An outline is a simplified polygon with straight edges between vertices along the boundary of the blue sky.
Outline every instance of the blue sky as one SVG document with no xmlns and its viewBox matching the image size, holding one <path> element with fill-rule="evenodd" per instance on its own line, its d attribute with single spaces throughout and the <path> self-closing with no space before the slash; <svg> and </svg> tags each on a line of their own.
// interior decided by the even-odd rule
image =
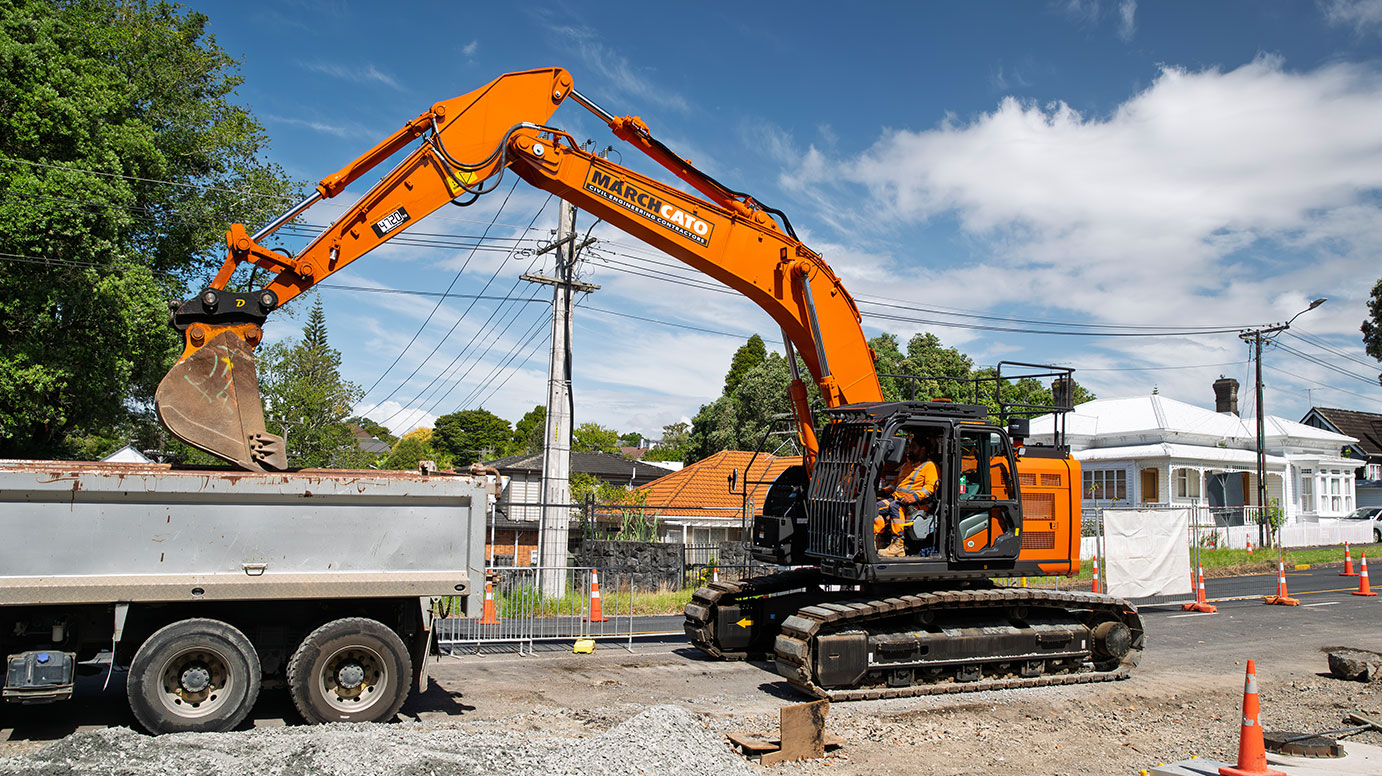
<svg viewBox="0 0 1382 776">
<path fill-rule="evenodd" d="M 801 238 L 825 257 L 860 302 L 867 334 L 932 332 L 985 365 L 1004 359 L 1067 364 L 1101 398 L 1159 393 L 1212 407 L 1211 382 L 1221 374 L 1239 378 L 1249 411 L 1251 374 L 1246 348 L 1235 333 L 1094 338 L 1089 332 L 1230 329 L 1285 320 L 1319 295 L 1331 301 L 1302 318 L 1266 357 L 1267 412 L 1298 420 L 1311 404 L 1382 412 L 1377 364 L 1364 354 L 1358 332 L 1368 291 L 1382 269 L 1382 0 L 1303 2 L 1077 2 L 570 4 L 282 2 L 273 4 L 197 3 L 221 46 L 244 61 L 238 98 L 262 120 L 273 142 L 267 156 L 310 183 L 335 171 L 435 102 L 467 92 L 506 72 L 555 65 L 569 68 L 579 90 L 615 115 L 640 115 L 658 138 L 727 184 L 788 213 Z M 655 436 L 718 395 L 731 354 L 750 333 L 781 339 L 767 314 L 610 226 L 597 224 L 581 275 L 603 289 L 582 301 L 575 318 L 575 419 Z M 359 409 L 399 431 L 455 410 L 482 406 L 512 421 L 545 399 L 547 305 L 516 303 L 325 288 L 320 291 L 346 377 L 370 390 Z M 547 298 L 549 294 L 515 280 L 534 260 L 508 246 L 535 246 L 549 239 L 558 215 L 547 195 L 511 177 L 470 209 L 445 208 L 327 283 L 365 288 Z M 569 100 L 551 123 L 619 150 L 624 164 L 665 180 L 669 177 Z M 325 225 L 366 189 L 369 179 L 308 212 L 307 223 Z M 267 327 L 270 339 L 296 335 L 302 320 L 283 313 Z M 881 319 L 901 302 L 907 321 Z"/>
</svg>

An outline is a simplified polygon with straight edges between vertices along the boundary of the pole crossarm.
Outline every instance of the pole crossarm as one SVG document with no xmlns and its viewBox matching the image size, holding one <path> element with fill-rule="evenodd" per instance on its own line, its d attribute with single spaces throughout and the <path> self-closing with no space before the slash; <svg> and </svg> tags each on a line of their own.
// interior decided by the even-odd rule
<svg viewBox="0 0 1382 776">
<path fill-rule="evenodd" d="M 590 293 L 598 290 L 602 287 L 597 284 L 592 284 L 579 281 L 566 281 L 541 275 L 526 273 L 520 276 L 520 279 L 529 282 L 558 287 L 565 287 L 578 291 Z"/>
<path fill-rule="evenodd" d="M 573 234 L 548 244 L 538 249 L 535 255 L 543 255 L 572 242 L 576 239 L 576 235 Z M 596 243 L 597 239 L 593 237 L 588 237 L 573 249 L 577 252 Z"/>
</svg>

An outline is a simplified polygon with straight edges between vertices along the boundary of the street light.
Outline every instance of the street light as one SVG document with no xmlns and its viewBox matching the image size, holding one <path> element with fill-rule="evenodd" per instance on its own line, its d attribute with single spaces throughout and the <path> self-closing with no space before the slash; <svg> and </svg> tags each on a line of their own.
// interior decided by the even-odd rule
<svg viewBox="0 0 1382 776">
<path fill-rule="evenodd" d="M 1261 361 L 1264 336 L 1285 331 L 1297 317 L 1318 307 L 1327 301 L 1327 298 L 1318 298 L 1310 302 L 1309 306 L 1294 315 L 1284 323 L 1244 331 L 1240 333 L 1240 339 L 1253 342 L 1256 365 L 1256 455 L 1258 500 L 1259 546 L 1264 547 L 1270 546 L 1265 520 L 1266 496 L 1265 468 L 1264 424 L 1262 365 Z"/>
</svg>

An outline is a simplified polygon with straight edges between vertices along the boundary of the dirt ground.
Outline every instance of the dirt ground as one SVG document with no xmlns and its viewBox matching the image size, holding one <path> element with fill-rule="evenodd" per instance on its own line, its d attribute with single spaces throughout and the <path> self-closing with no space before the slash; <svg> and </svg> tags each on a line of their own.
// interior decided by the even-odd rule
<svg viewBox="0 0 1382 776">
<path fill-rule="evenodd" d="M 831 707 L 826 729 L 847 743 L 824 760 L 753 769 L 761 771 L 815 774 L 1136 774 L 1139 769 L 1196 755 L 1229 762 L 1236 757 L 1245 660 L 1256 659 L 1264 729 L 1315 732 L 1337 728 L 1349 711 L 1382 717 L 1382 685 L 1345 682 L 1328 676 L 1326 649 L 1343 646 L 1377 650 L 1382 646 L 1382 603 L 1323 590 L 1300 608 L 1268 607 L 1255 600 L 1224 604 L 1216 615 L 1186 617 L 1171 609 L 1143 611 L 1149 646 L 1132 679 L 1113 683 L 835 704 Z M 554 650 L 524 657 L 508 653 L 443 658 L 430 666 L 433 684 L 403 707 L 401 727 L 418 734 L 505 730 L 529 742 L 540 738 L 585 739 L 601 735 L 661 703 L 687 710 L 714 739 L 729 731 L 765 732 L 776 728 L 779 707 L 805 700 L 765 663 L 716 663 L 676 640 L 636 646 L 633 652 L 606 645 L 589 656 Z M 73 731 L 133 724 L 115 688 L 104 696 L 25 712 L 23 721 L 0 715 L 0 758 L 31 753 Z M 282 691 L 265 693 L 253 716 L 252 726 L 301 732 Z M 1382 746 L 1382 733 L 1364 733 L 1351 739 Z"/>
<path fill-rule="evenodd" d="M 1193 665 L 1177 660 L 1147 666 L 1129 680 L 1113 683 L 832 705 L 826 730 L 847 740 L 845 746 L 822 761 L 775 766 L 774 771 L 819 774 L 1136 774 L 1139 769 L 1196 755 L 1230 762 L 1236 757 L 1245 666 L 1231 659 L 1226 665 Z M 779 706 L 806 700 L 778 681 L 766 664 L 705 663 L 687 649 L 675 652 L 601 656 L 595 661 L 567 656 L 556 658 L 468 658 L 443 669 L 444 682 L 468 685 L 461 697 L 469 715 L 500 715 L 522 720 L 528 709 L 569 708 L 581 724 L 597 731 L 640 711 L 652 696 L 697 712 L 719 731 L 775 731 Z M 1313 732 L 1337 728 L 1346 713 L 1358 711 L 1382 716 L 1382 684 L 1347 683 L 1327 676 L 1326 655 L 1317 652 L 1312 661 L 1264 659 L 1258 666 L 1265 729 Z M 1352 739 L 1382 746 L 1382 733 L 1365 733 Z M 526 666 L 537 659 L 545 665 L 537 677 Z M 450 679 L 454 670 L 468 675 L 466 680 Z"/>
</svg>

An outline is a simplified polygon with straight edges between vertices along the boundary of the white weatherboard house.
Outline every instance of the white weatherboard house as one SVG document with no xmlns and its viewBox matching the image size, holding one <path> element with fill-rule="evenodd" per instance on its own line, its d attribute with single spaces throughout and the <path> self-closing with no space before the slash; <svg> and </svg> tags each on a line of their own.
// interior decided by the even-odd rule
<svg viewBox="0 0 1382 776">
<path fill-rule="evenodd" d="M 1207 507 L 1221 526 L 1255 522 L 1258 494 L 1256 470 L 1256 418 L 1239 418 L 1236 409 L 1237 380 L 1221 379 L 1215 383 L 1218 413 L 1159 395 L 1089 401 L 1066 415 L 1066 437 L 1075 458 L 1081 461 L 1085 507 L 1160 505 Z M 1266 485 L 1268 506 L 1282 506 L 1287 524 L 1342 517 L 1354 509 L 1355 469 L 1365 462 L 1342 457 L 1342 448 L 1356 441 L 1351 437 L 1270 415 L 1265 417 Z M 1046 415 L 1031 420 L 1032 442 L 1052 442 L 1054 417 Z"/>
</svg>

